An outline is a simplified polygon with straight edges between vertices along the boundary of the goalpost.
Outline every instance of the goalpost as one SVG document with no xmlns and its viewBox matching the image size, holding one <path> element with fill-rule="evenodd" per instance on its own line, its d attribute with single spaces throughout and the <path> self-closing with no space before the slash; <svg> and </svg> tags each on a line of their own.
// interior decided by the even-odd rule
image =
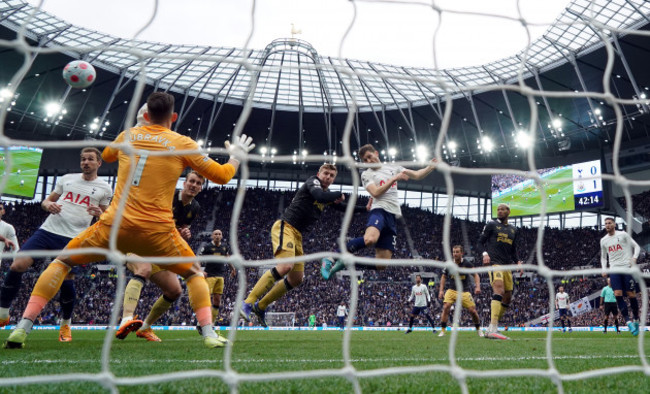
<svg viewBox="0 0 650 394">
<path fill-rule="evenodd" d="M 370 96 L 378 88 L 391 86 L 399 93 L 407 88 L 420 91 L 418 103 L 429 106 L 438 114 L 440 127 L 435 138 L 431 137 L 433 155 L 442 161 L 437 168 L 444 178 L 448 200 L 442 236 L 445 263 L 428 259 L 393 259 L 388 264 L 397 267 L 415 265 L 458 272 L 485 274 L 493 268 L 458 269 L 453 263 L 450 240 L 452 200 L 455 193 L 454 174 L 515 174 L 532 180 L 539 186 L 544 180 L 537 172 L 534 143 L 526 148 L 527 169 L 462 167 L 456 159 L 456 149 L 448 144 L 454 98 L 465 96 L 469 101 L 475 91 L 492 91 L 522 95 L 529 105 L 529 124 L 527 132 L 534 142 L 539 132 L 541 104 L 535 102 L 558 98 L 606 102 L 613 110 L 616 119 L 606 121 L 613 124 L 613 174 L 603 174 L 603 180 L 622 187 L 628 207 L 632 207 L 630 186 L 650 186 L 650 181 L 631 180 L 621 174 L 618 161 L 622 141 L 625 105 L 647 109 L 645 94 L 629 98 L 618 97 L 611 83 L 613 65 L 619 51 L 616 36 L 625 34 L 650 37 L 647 31 L 638 30 L 650 13 L 650 3 L 631 0 L 619 4 L 623 22 L 601 13 L 611 1 L 574 0 L 556 23 L 560 37 L 548 44 L 549 37 L 531 43 L 517 56 L 487 66 L 457 70 L 418 70 L 400 67 L 354 68 L 347 59 L 333 59 L 330 63 L 304 64 L 281 71 L 289 73 L 311 72 L 317 75 L 338 75 L 347 112 L 343 131 L 339 130 L 341 154 L 250 154 L 243 160 L 238 178 L 243 186 L 250 177 L 249 163 L 295 163 L 298 155 L 300 161 L 316 164 L 328 159 L 348 168 L 355 191 L 348 202 L 354 206 L 360 184 L 359 170 L 366 168 L 353 153 L 356 147 L 355 132 L 359 132 L 358 113 L 360 106 L 369 106 L 373 112 L 379 108 Z M 133 96 L 128 99 L 128 114 L 124 126 L 132 125 L 148 83 L 161 90 L 175 88 L 176 76 L 193 61 L 222 65 L 247 74 L 246 96 L 241 100 L 242 110 L 229 135 L 241 135 L 251 114 L 260 74 L 269 71 L 251 59 L 247 51 L 230 58 L 231 47 L 212 51 L 185 48 L 183 53 L 169 53 L 169 45 L 148 43 L 140 45 L 137 40 L 85 40 L 85 44 L 60 39 L 69 27 L 62 22 L 58 32 L 42 22 L 40 11 L 20 1 L 0 1 L 0 22 L 18 33 L 17 39 L 0 40 L 0 51 L 15 52 L 22 58 L 10 81 L 3 81 L 5 99 L 0 100 L 0 143 L 4 146 L 29 143 L 52 149 L 67 147 L 106 146 L 109 140 L 47 141 L 25 141 L 5 136 L 8 114 L 17 111 L 13 99 L 26 81 L 35 57 L 54 52 L 98 62 L 107 61 L 100 53 L 106 51 L 129 58 L 130 66 L 119 68 L 103 63 L 104 68 L 97 66 L 98 72 L 119 72 L 115 93 L 131 82 L 136 84 Z M 92 374 L 77 373 L 21 377 L 0 376 L 0 387 L 37 383 L 92 381 L 116 392 L 128 385 L 151 383 L 161 379 L 165 382 L 206 376 L 222 379 L 233 393 L 249 382 L 336 377 L 350 381 L 355 392 L 361 392 L 361 380 L 368 378 L 404 374 L 445 372 L 456 381 L 463 393 L 469 392 L 468 379 L 515 377 L 541 377 L 550 379 L 560 393 L 567 381 L 631 372 L 650 373 L 642 334 L 638 339 L 638 359 L 635 364 L 576 372 L 563 372 L 554 361 L 551 329 L 544 342 L 546 366 L 537 368 L 475 370 L 459 365 L 456 351 L 459 333 L 454 329 L 449 336 L 449 364 L 422 361 L 422 365 L 367 369 L 356 368 L 351 350 L 352 330 L 344 330 L 341 351 L 344 367 L 264 373 L 241 373 L 232 366 L 237 339 L 237 314 L 233 313 L 228 337 L 230 341 L 223 353 L 224 369 L 176 372 L 160 376 L 116 377 L 111 370 L 111 349 L 125 285 L 124 254 L 112 247 L 108 254 L 118 273 L 112 317 L 101 353 L 101 372 Z M 583 90 L 544 90 L 537 74 L 564 58 L 570 62 L 601 47 L 607 49 L 608 61 L 602 73 L 603 91 L 588 91 L 581 80 Z M 236 305 L 242 305 L 248 285 L 244 268 L 257 268 L 274 264 L 276 260 L 245 260 L 236 234 L 245 194 L 241 187 L 233 204 L 229 243 L 233 249 L 228 261 L 238 269 Z M 600 275 L 601 269 L 558 271 L 546 267 L 542 246 L 544 226 L 540 224 L 535 254 L 540 264 L 524 264 L 523 268 L 546 279 L 549 289 L 549 309 L 552 314 L 555 307 L 553 277 Z M 359 274 L 353 263 L 374 264 L 375 260 L 344 253 L 336 255 L 343 258 L 350 273 L 349 316 L 356 316 L 359 304 Z M 431 10 L 437 19 L 463 12 L 448 8 L 441 8 L 434 2 L 368 1 Z M 268 313 L 269 326 L 294 327 L 295 312 Z M 643 299 L 641 320 L 647 320 L 648 292 L 643 278 L 650 277 L 634 267 L 632 273 L 639 283 Z M 413 104 L 406 93 L 403 103 L 385 93 L 383 106 L 410 109 Z M 353 212 L 348 208 L 337 244 L 343 250 Z M 579 27 L 578 42 L 562 43 L 561 30 Z M 527 31 L 530 24 L 527 20 L 477 12 L 480 16 L 523 24 Z M 291 261 L 315 261 L 332 256 L 330 252 L 320 251 Z M 180 64 L 157 74 L 151 64 L 162 65 L 173 59 L 183 59 Z M 209 93 L 215 101 L 215 113 L 219 95 L 230 87 L 230 81 L 223 81 L 221 90 Z M 530 65 L 531 58 L 548 56 L 549 60 L 539 68 Z M 453 317 L 453 323 L 460 322 L 461 300 L 458 296 Z M 368 90 L 360 78 L 369 76 L 378 83 Z M 355 26 L 359 1 L 351 1 L 355 11 L 348 30 Z M 113 95 L 98 123 L 101 128 L 113 102 Z M 157 78 L 161 73 L 173 78 L 162 88 Z M 216 68 L 191 75 L 194 80 L 216 72 Z M 546 199 L 541 199 L 540 223 L 546 218 Z M 187 105 L 194 105 L 189 88 L 183 92 Z M 325 109 L 329 133 L 333 128 L 330 112 Z M 62 105 L 72 92 L 66 88 L 59 101 Z M 200 262 L 217 262 L 217 258 L 201 255 Z M 408 160 L 397 164 L 412 167 L 423 164 Z M 524 78 L 537 79 L 535 86 L 525 85 Z M 211 153 L 226 154 L 224 148 L 210 148 Z M 6 189 L 7 177 L 1 177 L 0 190 Z M 503 266 L 503 270 L 517 271 L 517 266 Z M 81 31 L 80 37 L 93 36 L 90 31 Z M 203 88 L 191 94 L 209 95 Z M 354 319 L 347 319 L 347 328 L 353 327 Z M 401 112 L 407 124 L 410 112 Z M 625 221 L 633 221 L 631 208 Z M 377 123 L 385 126 L 387 121 L 377 118 Z M 36 40 L 36 45 L 29 44 L 26 39 Z M 389 130 L 381 128 L 387 139 Z"/>
</svg>

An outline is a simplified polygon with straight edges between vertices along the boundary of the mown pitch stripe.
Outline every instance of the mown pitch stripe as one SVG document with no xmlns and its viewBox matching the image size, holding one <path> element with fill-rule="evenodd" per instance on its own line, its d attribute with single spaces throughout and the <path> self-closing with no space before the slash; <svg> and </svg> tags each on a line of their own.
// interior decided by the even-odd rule
<svg viewBox="0 0 650 394">
<path fill-rule="evenodd" d="M 267 359 L 232 359 L 233 363 L 262 363 L 266 362 L 281 363 L 344 363 L 343 358 L 339 359 L 299 359 L 289 360 Z M 122 359 L 112 359 L 110 363 L 117 364 L 144 363 L 188 363 L 199 364 L 208 363 L 212 364 L 222 360 L 157 359 L 144 360 Z M 100 363 L 100 359 L 74 360 L 67 360 L 57 359 L 55 360 L 4 360 L 0 361 L 0 365 L 43 364 L 59 364 L 66 363 L 70 364 L 87 363 Z M 350 360 L 353 362 L 397 362 L 404 361 L 425 362 L 432 363 L 449 361 L 448 358 L 360 358 Z M 546 356 L 522 356 L 520 357 L 462 357 L 455 359 L 459 361 L 520 361 L 547 360 Z M 594 355 L 572 355 L 568 356 L 554 356 L 553 360 L 566 360 L 593 359 Z M 598 359 L 640 359 L 639 355 L 598 355 Z"/>
</svg>

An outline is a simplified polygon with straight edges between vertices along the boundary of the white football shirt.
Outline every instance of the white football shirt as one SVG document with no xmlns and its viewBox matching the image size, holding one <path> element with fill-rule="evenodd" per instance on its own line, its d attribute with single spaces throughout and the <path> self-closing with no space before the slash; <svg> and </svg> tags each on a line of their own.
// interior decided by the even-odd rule
<svg viewBox="0 0 650 394">
<path fill-rule="evenodd" d="M 61 196 L 56 203 L 62 206 L 60 214 L 50 214 L 40 228 L 46 231 L 66 237 L 73 238 L 90 225 L 93 217 L 85 211 L 91 204 L 97 206 L 108 206 L 112 195 L 112 191 L 108 183 L 98 177 L 92 181 L 85 181 L 80 173 L 75 174 L 68 174 L 59 178 L 53 191 Z"/>
<path fill-rule="evenodd" d="M 414 307 L 423 307 L 427 306 L 431 298 L 428 289 L 423 283 L 419 285 L 413 285 L 411 294 L 408 300 L 410 302 L 415 297 L 415 302 Z"/>
<path fill-rule="evenodd" d="M 556 294 L 556 298 L 557 304 L 559 309 L 566 309 L 568 306 L 569 295 L 565 292 L 561 292 L 563 293 L 558 293 Z"/>
<path fill-rule="evenodd" d="M 362 186 L 366 189 L 370 184 L 374 184 L 378 187 L 381 187 L 393 177 L 399 173 L 405 170 L 405 168 L 401 166 L 388 164 L 382 164 L 380 168 L 377 169 L 369 168 L 361 173 Z M 373 198 L 371 209 L 380 208 L 399 217 L 401 216 L 401 211 L 397 187 L 397 182 L 395 182 L 386 192 L 377 198 Z"/>
<path fill-rule="evenodd" d="M 347 308 L 345 306 L 341 305 L 339 305 L 337 309 L 336 315 L 339 317 L 341 317 L 346 316 L 347 312 Z"/>
<path fill-rule="evenodd" d="M 610 267 L 617 267 L 630 268 L 632 263 L 631 260 L 638 257 L 640 252 L 640 246 L 629 236 L 627 232 L 621 231 L 615 231 L 614 235 L 607 234 L 600 240 L 601 252 L 601 264 L 603 269 L 606 269 L 607 265 L 607 257 L 609 257 L 609 261 Z"/>
<path fill-rule="evenodd" d="M 13 242 L 16 246 L 16 248 L 11 250 L 18 251 L 19 249 L 19 245 L 16 234 L 15 229 L 12 225 L 2 220 L 0 220 L 0 235 Z"/>
</svg>

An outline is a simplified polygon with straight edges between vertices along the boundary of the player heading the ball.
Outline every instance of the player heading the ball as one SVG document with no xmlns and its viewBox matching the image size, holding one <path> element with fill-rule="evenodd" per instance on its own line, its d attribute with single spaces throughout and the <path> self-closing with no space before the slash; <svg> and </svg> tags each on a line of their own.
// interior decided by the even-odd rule
<svg viewBox="0 0 650 394">
<path fill-rule="evenodd" d="M 410 179 L 419 180 L 423 179 L 431 173 L 436 167 L 437 159 L 433 158 L 426 167 L 416 170 L 408 169 L 398 165 L 388 164 L 382 164 L 379 158 L 379 152 L 370 144 L 366 144 L 359 149 L 359 157 L 364 163 L 373 165 L 361 174 L 362 185 L 371 196 L 369 203 L 369 214 L 364 235 L 350 240 L 345 247 L 351 253 L 355 253 L 367 247 L 375 247 L 375 257 L 379 259 L 391 259 L 395 249 L 397 234 L 396 218 L 402 217 L 398 192 L 398 181 L 406 181 Z M 342 270 L 345 266 L 342 260 L 337 260 L 335 264 L 331 260 L 325 257 L 322 261 L 321 274 L 326 281 L 335 273 Z M 377 266 L 376 269 L 385 269 L 385 266 Z"/>
</svg>

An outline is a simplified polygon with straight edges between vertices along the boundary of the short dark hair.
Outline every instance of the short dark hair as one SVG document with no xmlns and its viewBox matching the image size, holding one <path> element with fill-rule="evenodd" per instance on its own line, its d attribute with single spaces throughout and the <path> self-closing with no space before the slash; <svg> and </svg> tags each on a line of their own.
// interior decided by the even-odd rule
<svg viewBox="0 0 650 394">
<path fill-rule="evenodd" d="M 603 220 L 605 221 L 609 220 L 615 223 L 613 224 L 616 224 L 615 218 L 613 217 L 607 217 Z"/>
<path fill-rule="evenodd" d="M 421 280 L 422 278 L 420 274 L 417 274 L 416 277 L 417 280 L 418 276 Z"/>
<path fill-rule="evenodd" d="M 363 158 L 364 154 L 369 151 L 373 152 L 377 151 L 376 150 L 372 144 L 365 144 L 367 145 L 363 145 L 359 150 L 359 157 L 362 158 Z"/>
<path fill-rule="evenodd" d="M 174 96 L 168 93 L 162 92 L 154 92 L 147 97 L 147 111 L 151 124 L 159 124 L 165 121 L 173 114 L 175 102 Z"/>
<path fill-rule="evenodd" d="M 201 179 L 202 183 L 205 183 L 205 177 L 199 173 L 195 170 L 192 170 L 187 174 L 186 179 L 191 175 L 195 175 L 197 178 Z"/>
<path fill-rule="evenodd" d="M 90 152 L 95 154 L 98 162 L 102 162 L 102 158 L 101 153 L 98 148 L 92 147 L 85 147 L 81 150 L 81 154 Z"/>
<path fill-rule="evenodd" d="M 458 244 L 459 245 L 454 245 L 452 248 L 452 250 L 458 248 L 463 252 L 464 252 L 464 250 L 463 246 Z"/>
<path fill-rule="evenodd" d="M 328 163 L 324 163 L 319 169 L 319 173 L 324 170 L 330 170 L 336 172 L 338 172 L 336 167 L 334 164 Z"/>
</svg>

